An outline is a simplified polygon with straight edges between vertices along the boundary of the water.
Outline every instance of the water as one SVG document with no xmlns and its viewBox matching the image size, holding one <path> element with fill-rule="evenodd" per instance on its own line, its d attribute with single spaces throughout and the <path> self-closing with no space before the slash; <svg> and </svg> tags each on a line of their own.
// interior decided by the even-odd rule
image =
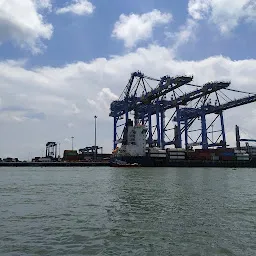
<svg viewBox="0 0 256 256">
<path fill-rule="evenodd" d="M 256 255 L 256 169 L 221 169 L 151 168 L 131 169 L 116 168 L 95 167 L 91 168 L 0 168 L 0 255 L 23 255 L 140 255 L 234 255 Z"/>
</svg>

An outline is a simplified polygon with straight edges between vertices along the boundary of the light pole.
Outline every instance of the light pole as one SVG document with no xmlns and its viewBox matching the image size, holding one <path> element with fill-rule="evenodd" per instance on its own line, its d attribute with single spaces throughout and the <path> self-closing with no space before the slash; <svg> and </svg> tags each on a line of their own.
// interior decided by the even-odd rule
<svg viewBox="0 0 256 256">
<path fill-rule="evenodd" d="M 96 162 L 97 154 L 97 139 L 96 141 L 97 137 L 97 134 L 96 136 L 97 129 L 96 124 L 97 116 L 96 115 L 94 116 L 95 122 L 95 144 L 94 142 L 95 146 L 94 144 L 95 148 L 95 160 Z"/>
<path fill-rule="evenodd" d="M 59 144 L 59 158 L 60 156 L 60 142 Z"/>
<path fill-rule="evenodd" d="M 73 136 L 71 137 L 72 141 L 72 152 L 73 150 L 73 141 L 74 137 Z"/>
</svg>

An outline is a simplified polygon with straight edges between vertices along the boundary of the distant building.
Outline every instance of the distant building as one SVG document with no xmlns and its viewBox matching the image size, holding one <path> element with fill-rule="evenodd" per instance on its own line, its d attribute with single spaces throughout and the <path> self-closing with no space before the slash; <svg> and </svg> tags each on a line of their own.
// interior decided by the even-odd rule
<svg viewBox="0 0 256 256">
<path fill-rule="evenodd" d="M 8 157 L 4 159 L 3 158 L 3 162 L 19 162 L 18 158 L 14 158 Z"/>
<path fill-rule="evenodd" d="M 64 150 L 63 157 L 63 161 L 69 161 L 74 162 L 72 161 L 77 161 L 79 160 L 78 153 L 76 150 Z"/>
<path fill-rule="evenodd" d="M 36 158 L 32 159 L 32 162 L 52 162 L 53 161 L 51 157 L 34 157 Z"/>
</svg>

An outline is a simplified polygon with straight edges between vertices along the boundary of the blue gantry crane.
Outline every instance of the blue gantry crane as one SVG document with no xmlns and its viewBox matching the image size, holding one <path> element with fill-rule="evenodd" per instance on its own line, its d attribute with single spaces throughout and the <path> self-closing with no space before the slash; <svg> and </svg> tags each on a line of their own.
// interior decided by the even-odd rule
<svg viewBox="0 0 256 256">
<path fill-rule="evenodd" d="M 192 84 L 193 76 L 179 76 L 175 77 L 167 76 L 157 79 L 144 75 L 141 71 L 132 73 L 128 83 L 123 92 L 118 100 L 111 103 L 110 110 L 110 115 L 114 120 L 114 150 L 118 143 L 122 141 L 124 129 L 122 130 L 121 134 L 117 132 L 119 128 L 126 125 L 133 114 L 135 124 L 141 123 L 147 125 L 148 131 L 147 142 L 149 146 L 155 145 L 163 148 L 167 145 L 173 145 L 177 148 L 182 148 L 182 136 L 184 133 L 185 147 L 187 148 L 194 145 L 200 145 L 205 149 L 209 147 L 219 146 L 226 147 L 226 139 L 223 114 L 224 110 L 247 104 L 256 101 L 256 94 L 251 94 L 237 100 L 232 100 L 221 91 L 226 90 L 244 93 L 240 91 L 229 88 L 231 82 L 210 82 L 200 86 Z M 208 137 L 209 129 L 219 117 L 221 126 L 220 133 L 215 142 Z M 190 136 L 192 126 L 198 118 L 200 121 L 200 127 L 198 127 L 199 135 L 195 141 Z M 174 136 L 171 140 L 167 134 L 167 125 L 172 121 L 177 123 L 174 128 Z M 207 114 L 217 114 L 211 123 L 207 126 Z M 184 93 L 182 89 L 191 86 L 196 87 L 198 89 Z M 165 112 L 171 109 L 175 110 L 169 119 Z M 220 99 L 224 96 L 229 100 L 222 104 Z M 215 95 L 215 103 L 212 105 L 210 96 Z M 153 122 L 153 117 L 155 117 L 155 125 Z M 158 85 L 152 86 L 152 82 Z M 190 139 L 193 143 L 188 143 Z M 171 96 L 169 100 L 167 96 Z"/>
<path fill-rule="evenodd" d="M 248 142 L 256 142 L 256 139 L 242 138 L 240 136 L 240 130 L 238 125 L 237 124 L 235 128 L 236 138 L 236 147 L 237 149 L 241 149 L 241 145 L 240 142 L 246 142 L 247 144 L 248 145 L 249 145 Z"/>
<path fill-rule="evenodd" d="M 164 112 L 160 110 L 162 110 L 162 104 L 166 105 L 172 103 L 164 99 L 165 95 L 170 92 L 192 81 L 194 77 L 185 76 L 181 76 L 172 78 L 168 76 L 165 76 L 160 79 L 156 79 L 146 76 L 142 73 L 138 71 L 131 74 L 129 81 L 118 101 L 111 102 L 110 114 L 114 119 L 114 148 L 116 148 L 118 141 L 119 143 L 123 133 L 118 137 L 117 128 L 123 126 L 128 123 L 129 117 L 129 113 L 130 115 L 132 110 L 134 113 L 134 120 L 136 125 L 140 120 L 143 124 L 148 123 L 149 134 L 148 143 L 151 145 L 153 142 L 153 133 L 152 118 L 151 120 L 152 115 L 156 115 L 157 139 L 159 147 L 160 145 L 160 139 L 161 133 L 160 122 L 163 123 L 164 116 Z M 149 81 L 159 82 L 158 83 L 157 87 L 153 89 L 150 85 Z M 120 125 L 118 124 L 124 114 L 125 116 L 125 123 Z"/>
<path fill-rule="evenodd" d="M 202 145 L 203 150 L 208 148 L 217 146 L 226 147 L 226 140 L 225 129 L 224 124 L 223 111 L 240 106 L 251 103 L 256 101 L 256 95 L 251 95 L 235 100 L 229 100 L 223 104 L 220 103 L 220 96 L 217 91 L 215 93 L 216 97 L 215 104 L 212 104 L 206 101 L 208 97 L 204 97 L 202 105 L 192 108 L 184 108 L 180 110 L 178 114 L 174 119 L 174 121 L 180 122 L 183 127 L 181 127 L 180 131 L 185 133 L 185 147 L 188 148 L 189 144 L 188 142 L 189 134 L 189 128 L 196 119 L 201 119 L 200 134 L 194 142 L 189 145 Z M 208 135 L 210 127 L 212 127 L 213 123 L 217 121 L 218 118 L 220 118 L 221 129 L 220 134 L 216 141 L 211 140 Z M 215 114 L 216 116 L 212 122 L 208 126 L 206 120 L 206 116 L 210 114 Z M 220 136 L 222 138 L 219 143 Z"/>
</svg>

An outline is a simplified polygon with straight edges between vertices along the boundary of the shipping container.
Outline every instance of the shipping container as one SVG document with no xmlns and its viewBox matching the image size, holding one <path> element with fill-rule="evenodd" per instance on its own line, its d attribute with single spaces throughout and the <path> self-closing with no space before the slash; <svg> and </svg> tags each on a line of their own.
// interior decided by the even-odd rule
<svg viewBox="0 0 256 256">
<path fill-rule="evenodd" d="M 219 161 L 219 156 L 213 155 L 211 156 L 211 160 L 215 161 Z"/>
<path fill-rule="evenodd" d="M 230 152 L 234 152 L 234 148 L 218 148 L 215 150 L 222 152 L 220 151 Z"/>
<path fill-rule="evenodd" d="M 169 152 L 170 157 L 171 155 L 174 156 L 181 156 L 179 155 L 184 156 L 187 154 L 184 152 Z"/>
<path fill-rule="evenodd" d="M 234 152 L 229 152 L 231 151 L 226 152 L 222 151 L 224 152 L 219 152 L 219 154 L 217 155 L 222 156 L 232 156 L 233 157 L 235 155 Z"/>
<path fill-rule="evenodd" d="M 183 160 L 181 159 L 185 160 L 185 156 L 170 156 L 169 159 L 176 159 Z"/>
<path fill-rule="evenodd" d="M 71 155 L 63 157 L 63 160 L 66 161 L 73 161 L 71 162 L 75 161 L 79 161 L 79 155 Z"/>
<path fill-rule="evenodd" d="M 149 152 L 154 153 L 159 153 L 166 154 L 166 150 L 165 150 L 158 148 L 149 148 Z"/>
<path fill-rule="evenodd" d="M 78 154 L 76 150 L 64 150 L 64 156 L 73 156 Z"/>
<path fill-rule="evenodd" d="M 196 155 L 192 155 L 188 156 L 188 159 L 193 160 L 203 160 L 201 161 L 206 160 L 211 160 L 211 156 L 209 155 L 204 155 L 194 154 Z"/>
<path fill-rule="evenodd" d="M 161 158 L 166 158 L 166 155 L 164 154 L 158 154 L 154 153 L 153 155 L 151 152 L 150 157 L 154 157 L 152 158 L 156 157 Z"/>
<path fill-rule="evenodd" d="M 244 150 L 235 150 L 235 152 L 234 150 L 235 154 L 245 154 L 247 152 Z"/>
<path fill-rule="evenodd" d="M 211 159 L 210 155 L 209 157 L 201 157 L 197 156 L 199 157 L 195 157 L 192 159 L 191 160 L 205 161 L 210 161 Z"/>
<path fill-rule="evenodd" d="M 249 156 L 240 156 L 235 158 L 238 160 L 249 160 L 250 159 Z"/>
<path fill-rule="evenodd" d="M 225 161 L 235 161 L 236 159 L 236 157 L 232 156 L 220 156 L 220 160 Z"/>
<path fill-rule="evenodd" d="M 170 148 L 166 149 L 168 152 L 185 152 L 186 150 L 182 148 Z"/>
</svg>

